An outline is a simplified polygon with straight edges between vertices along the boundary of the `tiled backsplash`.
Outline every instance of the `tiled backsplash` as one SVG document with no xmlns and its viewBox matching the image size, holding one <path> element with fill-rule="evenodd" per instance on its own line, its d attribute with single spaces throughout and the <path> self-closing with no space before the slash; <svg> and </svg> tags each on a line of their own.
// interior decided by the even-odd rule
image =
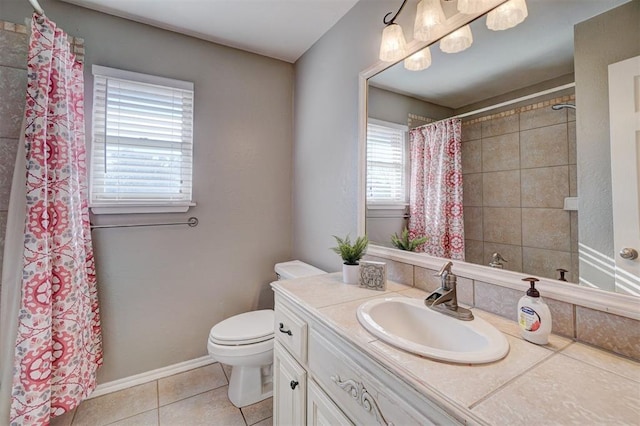
<svg viewBox="0 0 640 426">
<path fill-rule="evenodd" d="M 551 310 L 553 321 L 553 332 L 586 343 L 635 359 L 640 361 L 640 321 L 611 314 L 548 298 L 542 295 Z M 458 275 L 457 287 L 459 302 L 490 312 L 515 321 L 518 300 L 524 294 L 516 290 Z M 436 275 L 437 271 L 397 261 L 367 255 L 364 259 L 383 262 L 387 264 L 388 279 L 428 291 L 433 291 L 441 285 Z"/>
</svg>

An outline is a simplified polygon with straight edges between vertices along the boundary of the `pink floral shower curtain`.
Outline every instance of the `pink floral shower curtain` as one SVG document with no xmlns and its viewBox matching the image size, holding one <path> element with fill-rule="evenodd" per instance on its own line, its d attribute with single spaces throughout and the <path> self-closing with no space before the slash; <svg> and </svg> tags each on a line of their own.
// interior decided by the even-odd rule
<svg viewBox="0 0 640 426">
<path fill-rule="evenodd" d="M 447 119 L 410 130 L 410 156 L 411 162 L 410 191 L 410 206 L 409 233 L 414 238 L 428 236 L 428 241 L 418 249 L 433 256 L 451 259 L 464 260 L 463 192 L 462 183 L 461 142 L 461 121 L 457 119 Z"/>
<path fill-rule="evenodd" d="M 27 211 L 25 227 L 22 293 L 16 343 L 11 413 L 11 425 L 48 424 L 51 418 L 72 409 L 96 387 L 96 372 L 102 361 L 101 337 L 95 271 L 88 216 L 83 102 L 84 94 L 82 66 L 71 52 L 66 34 L 47 18 L 33 16 L 29 49 L 25 139 L 27 171 Z"/>
</svg>

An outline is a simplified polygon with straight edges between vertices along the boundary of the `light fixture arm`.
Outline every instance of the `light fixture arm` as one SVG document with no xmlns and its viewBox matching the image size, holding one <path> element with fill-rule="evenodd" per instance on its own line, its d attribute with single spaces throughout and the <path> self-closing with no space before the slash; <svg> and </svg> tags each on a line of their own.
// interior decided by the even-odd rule
<svg viewBox="0 0 640 426">
<path fill-rule="evenodd" d="M 394 23 L 395 20 L 400 13 L 404 7 L 407 1 L 408 0 L 403 0 L 402 4 L 398 10 L 395 14 L 391 19 L 387 20 L 388 16 L 393 14 L 393 12 L 390 12 L 385 15 L 383 19 L 383 23 L 386 25 L 390 25 Z"/>
</svg>

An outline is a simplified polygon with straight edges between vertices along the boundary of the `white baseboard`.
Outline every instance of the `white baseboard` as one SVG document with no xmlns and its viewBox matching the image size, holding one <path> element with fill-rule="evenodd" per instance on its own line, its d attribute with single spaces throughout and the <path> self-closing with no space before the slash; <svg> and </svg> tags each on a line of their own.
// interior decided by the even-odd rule
<svg viewBox="0 0 640 426">
<path fill-rule="evenodd" d="M 217 362 L 213 358 L 207 355 L 199 358 L 175 364 L 146 372 L 109 382 L 99 384 L 91 395 L 87 399 L 93 398 L 156 380 Z"/>
</svg>

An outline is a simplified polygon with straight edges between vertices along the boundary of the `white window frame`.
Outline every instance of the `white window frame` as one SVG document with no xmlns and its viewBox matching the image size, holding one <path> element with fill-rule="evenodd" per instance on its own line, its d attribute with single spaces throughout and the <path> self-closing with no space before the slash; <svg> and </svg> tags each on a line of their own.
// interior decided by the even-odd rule
<svg viewBox="0 0 640 426">
<path fill-rule="evenodd" d="M 371 124 L 401 131 L 403 136 L 402 147 L 403 178 L 402 187 L 404 196 L 402 201 L 380 201 L 370 200 L 367 196 L 367 209 L 404 209 L 409 205 L 408 198 L 409 162 L 408 143 L 408 126 L 391 122 L 376 119 L 372 118 L 368 118 L 367 125 L 367 134 L 369 124 Z M 367 181 L 364 186 L 368 186 L 368 157 L 367 159 Z M 370 155 L 367 151 L 367 157 Z"/>
<path fill-rule="evenodd" d="M 106 120 L 105 116 L 97 113 L 97 102 L 101 102 L 96 95 L 97 93 L 96 76 L 102 78 L 132 82 L 191 92 L 193 101 L 194 84 L 190 82 L 117 69 L 96 65 L 92 65 L 92 72 L 94 79 L 93 112 L 91 150 L 89 176 L 89 206 L 94 214 L 152 213 L 186 212 L 189 208 L 196 205 L 193 198 L 193 104 L 191 111 L 191 120 L 190 127 L 191 137 L 186 139 L 188 144 L 186 148 L 191 156 L 188 190 L 188 199 L 180 200 L 137 200 L 99 199 L 99 191 L 94 192 L 95 188 L 94 183 L 97 179 L 105 177 L 104 173 L 97 172 L 98 167 L 94 167 L 97 161 L 105 161 L 104 156 L 96 154 L 96 144 L 102 144 L 106 138 L 106 130 L 99 130 L 97 120 Z M 101 132 L 103 140 L 97 143 L 96 132 Z M 106 105 L 101 105 L 101 109 L 105 111 Z"/>
</svg>

